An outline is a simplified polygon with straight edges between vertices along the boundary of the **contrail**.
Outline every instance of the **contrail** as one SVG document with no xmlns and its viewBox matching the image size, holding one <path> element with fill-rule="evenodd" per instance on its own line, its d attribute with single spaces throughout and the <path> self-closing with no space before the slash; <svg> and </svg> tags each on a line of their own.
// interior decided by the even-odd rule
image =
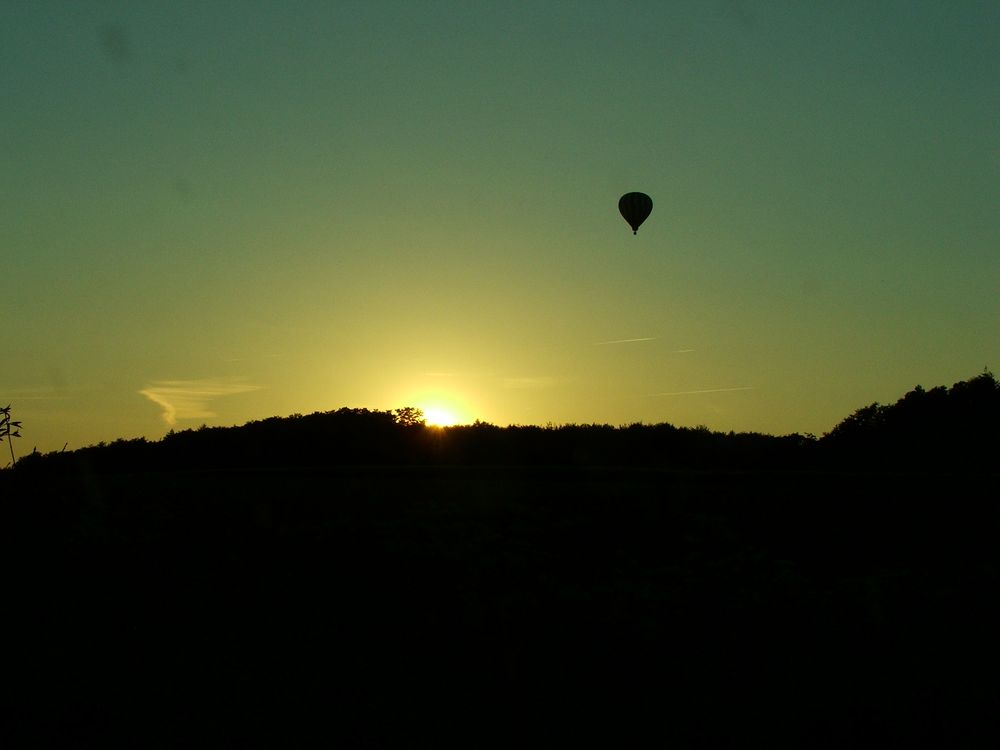
<svg viewBox="0 0 1000 750">
<path fill-rule="evenodd" d="M 521 377 L 505 378 L 503 382 L 505 388 L 522 389 L 537 389 L 548 388 L 556 386 L 559 382 L 557 378 L 549 376 L 541 376 L 537 377 Z"/>
<path fill-rule="evenodd" d="M 733 387 L 727 388 L 705 389 L 674 392 L 666 392 L 647 394 L 650 396 L 674 396 L 700 394 L 751 390 L 754 388 L 749 386 L 742 387 Z"/>
<path fill-rule="evenodd" d="M 636 338 L 629 338 L 625 339 L 597 342 L 593 345 L 607 345 L 629 343 L 647 341 L 654 340 L 656 337 L 640 337 Z"/>
</svg>

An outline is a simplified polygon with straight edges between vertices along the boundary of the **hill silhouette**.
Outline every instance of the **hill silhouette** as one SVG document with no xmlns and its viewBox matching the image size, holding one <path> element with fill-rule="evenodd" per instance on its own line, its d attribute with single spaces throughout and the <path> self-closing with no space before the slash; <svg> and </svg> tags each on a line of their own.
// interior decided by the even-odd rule
<svg viewBox="0 0 1000 750">
<path fill-rule="evenodd" d="M 27 455 L 16 464 L 20 471 L 68 472 L 78 470 L 97 472 L 191 469 L 279 468 L 351 465 L 441 465 L 624 466 L 721 471 L 812 469 L 816 467 L 865 470 L 991 470 L 997 449 L 997 426 L 1000 422 L 1000 383 L 987 371 L 967 381 L 926 390 L 918 386 L 891 405 L 872 404 L 855 411 L 820 439 L 805 435 L 774 436 L 755 433 L 724 433 L 664 424 L 528 426 L 499 427 L 485 422 L 443 428 L 424 425 L 419 410 L 408 408 L 386 411 L 351 408 L 253 421 L 239 427 L 205 427 L 170 433 L 161 440 L 125 439 L 66 452 Z"/>
<path fill-rule="evenodd" d="M 861 408 L 821 438 L 722 433 L 666 425 L 430 428 L 411 410 L 388 412 L 349 409 L 173 433 L 159 441 L 125 440 L 70 452 L 28 456 L 0 475 L 0 544 L 7 554 L 8 682 L 16 687 L 4 728 L 12 747 L 175 747 L 196 737 L 213 746 L 464 747 L 666 746 L 684 748 L 996 747 L 1000 624 L 996 433 L 997 382 L 986 373 L 948 388 L 915 389 L 892 405 Z"/>
<path fill-rule="evenodd" d="M 959 468 L 995 471 L 998 445 L 997 431 L 1000 424 L 1000 385 L 990 372 L 985 373 L 947 388 L 940 386 L 927 390 L 918 386 L 891 405 L 872 404 L 858 410 L 837 425 L 822 441 L 828 452 L 847 464 L 861 467 L 893 470 L 921 468 L 925 470 Z"/>
</svg>

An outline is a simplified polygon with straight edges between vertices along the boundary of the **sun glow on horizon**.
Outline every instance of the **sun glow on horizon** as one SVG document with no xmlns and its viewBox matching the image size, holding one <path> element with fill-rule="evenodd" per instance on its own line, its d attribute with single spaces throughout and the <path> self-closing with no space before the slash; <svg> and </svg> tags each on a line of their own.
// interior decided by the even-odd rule
<svg viewBox="0 0 1000 750">
<path fill-rule="evenodd" d="M 422 409 L 425 423 L 430 426 L 439 427 L 445 427 L 459 424 L 461 420 L 457 417 L 454 411 L 447 407 L 435 405 L 429 405 Z"/>
<path fill-rule="evenodd" d="M 420 410 L 424 423 L 431 427 L 446 427 L 466 424 L 470 424 L 474 421 L 477 408 L 473 407 L 469 395 L 456 384 L 449 382 L 446 388 L 439 383 L 434 383 L 400 388 L 388 401 L 398 404 L 405 404 Z"/>
</svg>

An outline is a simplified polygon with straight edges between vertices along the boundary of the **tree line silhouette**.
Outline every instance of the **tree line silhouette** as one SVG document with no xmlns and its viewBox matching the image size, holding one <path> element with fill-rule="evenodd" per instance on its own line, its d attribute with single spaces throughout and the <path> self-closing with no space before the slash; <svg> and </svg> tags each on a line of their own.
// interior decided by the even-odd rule
<svg viewBox="0 0 1000 750">
<path fill-rule="evenodd" d="M 1000 422 L 1000 383 L 987 371 L 969 380 L 925 390 L 920 385 L 891 405 L 872 404 L 858 409 L 821 438 L 799 434 L 776 436 L 758 433 L 715 432 L 705 427 L 677 427 L 668 423 L 613 426 L 606 424 L 571 424 L 555 426 L 498 426 L 480 421 L 464 426 L 434 427 L 424 424 L 420 410 L 410 407 L 389 411 L 349 408 L 257 420 L 235 427 L 207 427 L 170 432 L 158 442 L 141 438 L 116 440 L 71 451 L 28 454 L 15 463 L 19 472 L 104 472 L 187 469 L 316 467 L 346 465 L 433 465 L 616 466 L 708 471 L 849 470 L 911 471 L 993 470 L 997 447 L 997 426 Z"/>
<path fill-rule="evenodd" d="M 357 747 L 460 746 L 662 745 L 672 747 L 998 747 L 1000 556 L 995 540 L 1000 508 L 980 496 L 994 484 L 1000 386 L 989 372 L 947 388 L 915 389 L 893 404 L 861 407 L 822 437 L 724 433 L 665 424 L 429 427 L 417 410 L 348 409 L 174 432 L 157 441 L 138 439 L 22 458 L 0 477 L 0 540 L 13 562 L 7 582 L 11 655 L 4 667 L 16 687 L 10 709 L 17 747 L 174 746 L 195 735 L 221 746 L 330 744 Z"/>
<path fill-rule="evenodd" d="M 995 470 L 998 444 L 997 428 L 1000 423 L 1000 385 L 989 370 L 980 375 L 947 388 L 940 386 L 927 390 L 918 386 L 891 405 L 872 404 L 857 410 L 837 425 L 821 442 L 829 454 L 844 462 L 863 468 L 881 468 L 889 470 L 967 468 Z"/>
</svg>

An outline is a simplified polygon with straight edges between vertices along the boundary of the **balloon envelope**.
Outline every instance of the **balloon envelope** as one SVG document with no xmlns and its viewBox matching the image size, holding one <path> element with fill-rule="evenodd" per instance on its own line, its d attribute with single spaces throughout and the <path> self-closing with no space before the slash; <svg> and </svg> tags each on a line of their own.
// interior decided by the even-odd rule
<svg viewBox="0 0 1000 750">
<path fill-rule="evenodd" d="M 652 207 L 652 199 L 647 195 L 640 192 L 629 192 L 621 197 L 618 204 L 620 213 L 633 230 L 633 234 L 636 234 L 639 227 L 651 213 Z"/>
</svg>

